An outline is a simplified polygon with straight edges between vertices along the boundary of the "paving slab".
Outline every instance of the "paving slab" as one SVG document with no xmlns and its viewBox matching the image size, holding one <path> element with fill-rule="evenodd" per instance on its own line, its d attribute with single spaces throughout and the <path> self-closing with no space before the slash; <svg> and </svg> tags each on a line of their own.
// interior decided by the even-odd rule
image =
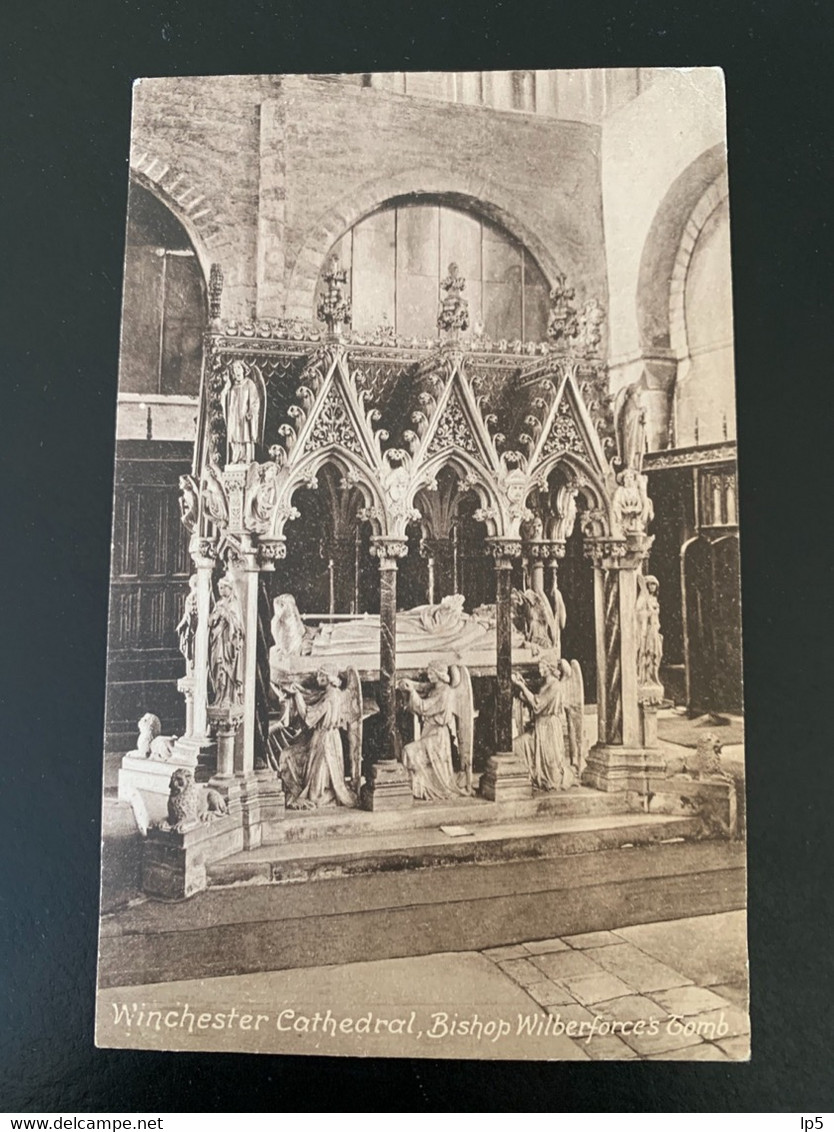
<svg viewBox="0 0 834 1132">
<path fill-rule="evenodd" d="M 698 1045 L 652 1055 L 647 1059 L 651 1060 L 700 1061 L 731 1061 L 730 1057 L 716 1046 L 709 1042 Z"/>
<path fill-rule="evenodd" d="M 602 931 L 578 934 L 564 937 L 564 942 L 573 948 L 578 949 L 594 948 L 610 944 L 621 944 L 624 940 L 613 931 Z"/>
<path fill-rule="evenodd" d="M 584 1050 L 592 1060 L 636 1060 L 639 1055 L 617 1036 L 612 1034 L 606 1035 L 594 1034 L 590 1041 L 583 1040 L 576 1042 L 580 1049 Z"/>
<path fill-rule="evenodd" d="M 612 974 L 604 971 L 594 974 L 569 977 L 563 980 L 563 984 L 578 1001 L 585 1005 L 591 1005 L 624 996 L 632 995 L 635 989 Z"/>
<path fill-rule="evenodd" d="M 562 951 L 548 954 L 531 956 L 531 960 L 549 979 L 559 982 L 568 977 L 575 976 L 596 974 L 600 972 L 600 967 L 589 959 L 582 953 L 574 951 Z"/>
<path fill-rule="evenodd" d="M 691 979 L 648 955 L 631 944 L 622 942 L 618 944 L 590 949 L 583 952 L 585 956 L 630 985 L 634 990 L 645 993 L 691 983 Z"/>
<path fill-rule="evenodd" d="M 623 1041 L 643 1057 L 701 1044 L 703 1039 L 696 1034 L 685 1034 L 680 1024 L 670 1026 L 670 1020 L 667 1014 L 649 999 L 643 996 L 634 995 L 596 1004 L 593 1013 L 604 1019 L 629 1023 L 645 1023 L 640 1032 L 617 1033 Z"/>
<path fill-rule="evenodd" d="M 746 985 L 748 980 L 746 934 L 746 917 L 744 911 L 732 911 L 649 924 L 618 928 L 616 934 L 703 987 L 721 984 Z"/>
<path fill-rule="evenodd" d="M 711 1010 L 722 1009 L 731 1009 L 732 1003 L 711 990 L 693 985 L 687 985 L 649 992 L 648 997 L 669 1013 L 685 1017 L 701 1014 Z"/>
<path fill-rule="evenodd" d="M 551 938 L 542 940 L 527 942 L 523 946 L 527 953 L 534 954 L 545 954 L 558 951 L 569 950 L 569 946 L 562 938 Z"/>
<path fill-rule="evenodd" d="M 533 984 L 525 985 L 524 989 L 538 1004 L 546 1006 L 575 1003 L 575 999 L 567 989 L 552 982 L 545 980 Z"/>
<path fill-rule="evenodd" d="M 749 1034 L 737 1037 L 721 1040 L 715 1044 L 725 1052 L 730 1059 L 737 1060 L 746 1061 L 750 1059 L 751 1050 Z"/>
<path fill-rule="evenodd" d="M 497 964 L 502 971 L 520 985 L 525 986 L 542 981 L 542 971 L 526 958 L 502 960 Z"/>
</svg>

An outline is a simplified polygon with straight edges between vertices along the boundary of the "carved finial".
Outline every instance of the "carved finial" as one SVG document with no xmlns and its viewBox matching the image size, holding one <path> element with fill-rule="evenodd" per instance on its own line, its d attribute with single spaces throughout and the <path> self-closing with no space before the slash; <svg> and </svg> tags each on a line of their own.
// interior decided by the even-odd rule
<svg viewBox="0 0 834 1132">
<path fill-rule="evenodd" d="M 442 280 L 440 286 L 445 295 L 441 298 L 437 321 L 438 328 L 441 333 L 456 338 L 460 332 L 467 330 L 469 325 L 468 300 L 461 295 L 467 281 L 459 273 L 458 265 L 453 262 L 449 264 L 447 276 Z"/>
<path fill-rule="evenodd" d="M 325 323 L 329 334 L 337 337 L 340 335 L 342 326 L 349 326 L 352 319 L 351 302 L 345 291 L 347 280 L 347 271 L 341 266 L 338 257 L 334 255 L 330 261 L 329 269 L 323 276 L 327 288 L 317 306 L 317 318 Z"/>
<path fill-rule="evenodd" d="M 577 310 L 573 303 L 575 292 L 574 288 L 567 286 L 567 277 L 563 272 L 557 275 L 555 285 L 550 292 L 550 303 L 551 309 L 548 322 L 547 335 L 553 345 L 564 345 L 568 339 L 572 338 L 576 335 L 577 327 Z"/>
<path fill-rule="evenodd" d="M 209 312 L 212 323 L 219 323 L 221 315 L 221 304 L 224 281 L 224 276 L 220 264 L 216 263 L 212 263 L 210 269 L 208 292 L 209 294 Z"/>
</svg>

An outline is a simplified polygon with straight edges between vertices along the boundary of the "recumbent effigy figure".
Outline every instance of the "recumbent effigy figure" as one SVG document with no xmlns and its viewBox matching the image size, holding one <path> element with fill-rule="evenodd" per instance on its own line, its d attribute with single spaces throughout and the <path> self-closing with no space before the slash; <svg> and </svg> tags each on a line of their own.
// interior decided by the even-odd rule
<svg viewBox="0 0 834 1132">
<path fill-rule="evenodd" d="M 309 657 L 314 661 L 338 663 L 354 658 L 366 668 L 376 667 L 379 650 L 380 618 L 377 614 L 359 615 L 354 619 L 312 627 L 305 626 L 293 595 L 286 593 L 274 598 L 271 626 L 274 645 L 270 652 L 270 665 L 275 683 L 282 672 L 299 670 L 298 658 Z M 424 605 L 397 613 L 397 655 L 408 659 L 410 668 L 426 664 L 433 654 L 442 653 L 449 663 L 466 662 L 467 657 L 478 654 L 492 656 L 495 650 L 495 610 L 490 607 L 480 607 L 470 614 L 464 611 L 464 595 L 456 594 L 445 596 L 439 604 Z M 530 647 L 523 631 L 513 628 L 513 649 Z"/>
<path fill-rule="evenodd" d="M 403 748 L 402 761 L 410 776 L 413 796 L 418 800 L 437 801 L 448 800 L 472 792 L 472 750 L 474 717 L 471 684 L 467 669 L 456 666 L 449 667 L 437 659 L 427 665 L 425 684 L 402 678 L 397 687 L 407 695 L 406 707 L 421 723 L 420 736 Z M 462 769 L 456 773 L 453 761 L 453 743 L 457 747 Z"/>
</svg>

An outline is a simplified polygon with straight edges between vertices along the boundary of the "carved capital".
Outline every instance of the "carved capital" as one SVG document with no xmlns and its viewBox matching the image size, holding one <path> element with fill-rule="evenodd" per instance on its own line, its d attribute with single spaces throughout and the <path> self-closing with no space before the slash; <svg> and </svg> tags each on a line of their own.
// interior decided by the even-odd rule
<svg viewBox="0 0 834 1132">
<path fill-rule="evenodd" d="M 189 543 L 189 552 L 197 569 L 213 569 L 218 557 L 218 548 L 215 541 L 205 537 L 193 535 Z"/>
<path fill-rule="evenodd" d="M 565 542 L 556 540 L 532 540 L 525 543 L 525 550 L 530 558 L 545 561 L 564 558 L 566 550 Z"/>
<path fill-rule="evenodd" d="M 628 546 L 625 540 L 611 539 L 597 539 L 587 541 L 584 550 L 585 556 L 591 560 L 595 566 L 610 569 L 628 568 L 628 564 L 625 560 L 628 554 Z"/>
<path fill-rule="evenodd" d="M 408 543 L 406 539 L 382 536 L 374 536 L 371 540 L 370 553 L 379 559 L 379 569 L 396 569 L 397 560 L 406 556 L 408 552 Z"/>
<path fill-rule="evenodd" d="M 222 705 L 208 705 L 207 714 L 209 722 L 219 735 L 233 736 L 243 721 L 243 706 L 239 704 L 224 704 Z"/>
<path fill-rule="evenodd" d="M 260 570 L 272 570 L 276 561 L 285 559 L 287 551 L 285 539 L 261 539 L 257 548 L 257 563 Z"/>
<path fill-rule="evenodd" d="M 522 543 L 520 539 L 504 538 L 492 538 L 487 540 L 485 552 L 494 558 L 497 567 L 501 566 L 504 561 L 509 562 L 514 558 L 520 557 L 522 553 Z"/>
</svg>

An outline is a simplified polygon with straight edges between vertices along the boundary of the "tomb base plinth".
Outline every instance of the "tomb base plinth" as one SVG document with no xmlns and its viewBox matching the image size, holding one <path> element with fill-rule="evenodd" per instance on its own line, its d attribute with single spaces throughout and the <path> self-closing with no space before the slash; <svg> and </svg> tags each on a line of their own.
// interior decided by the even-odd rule
<svg viewBox="0 0 834 1132">
<path fill-rule="evenodd" d="M 735 837 L 738 828 L 737 807 L 737 786 L 731 779 L 719 777 L 694 778 L 686 774 L 677 774 L 666 779 L 651 799 L 649 808 L 651 813 L 681 816 L 698 815 L 703 823 L 703 834 L 709 836 Z"/>
<path fill-rule="evenodd" d="M 360 799 L 361 808 L 371 811 L 391 810 L 411 807 L 414 803 L 409 775 L 400 762 L 392 759 L 379 761 L 370 767 L 366 781 L 361 790 Z"/>
<path fill-rule="evenodd" d="M 480 780 L 480 795 L 491 801 L 510 801 L 532 797 L 533 787 L 526 764 L 512 752 L 495 754 L 487 760 L 486 769 Z"/>
<path fill-rule="evenodd" d="M 206 888 L 206 865 L 244 849 L 244 832 L 241 814 L 239 808 L 237 813 L 230 812 L 211 821 L 197 823 L 183 831 L 154 828 L 150 830 L 144 844 L 142 868 L 142 889 L 148 895 L 161 900 L 183 900 Z"/>
<path fill-rule="evenodd" d="M 591 748 L 582 777 L 582 784 L 603 791 L 630 791 L 640 794 L 657 793 L 666 781 L 666 761 L 659 749 L 632 748 L 616 745 L 600 745 Z"/>
</svg>

